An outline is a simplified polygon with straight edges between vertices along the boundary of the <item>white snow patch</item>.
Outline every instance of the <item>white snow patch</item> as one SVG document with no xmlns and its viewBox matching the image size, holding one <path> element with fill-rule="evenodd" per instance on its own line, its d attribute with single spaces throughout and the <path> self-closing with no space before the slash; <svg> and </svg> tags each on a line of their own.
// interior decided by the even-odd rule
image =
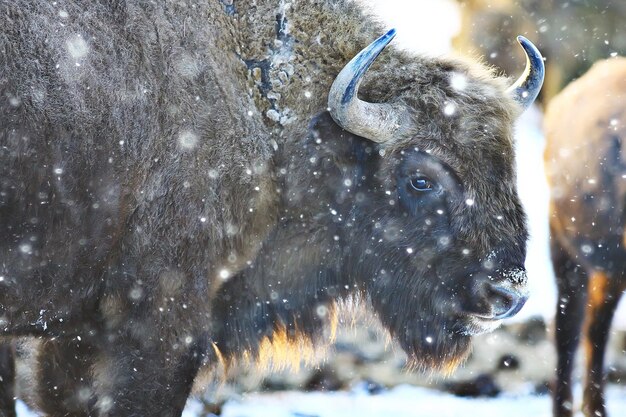
<svg viewBox="0 0 626 417">
<path fill-rule="evenodd" d="M 513 320 L 522 321 L 534 315 L 540 315 L 549 320 L 554 316 L 556 305 L 556 290 L 549 252 L 549 239 L 548 214 L 549 192 L 543 164 L 543 152 L 545 145 L 545 139 L 541 130 L 542 114 L 536 106 L 532 106 L 517 121 L 515 132 L 516 158 L 518 174 L 517 182 L 519 195 L 528 217 L 528 223 L 530 238 L 525 266 L 527 271 L 530 296 L 525 306 Z"/>
<path fill-rule="evenodd" d="M 454 114 L 456 111 L 456 106 L 452 103 L 447 103 L 446 105 L 445 103 L 444 109 L 443 111 L 446 116 L 450 116 Z"/>
<path fill-rule="evenodd" d="M 30 409 L 25 403 L 20 400 L 16 400 L 16 409 L 17 417 L 39 417 L 42 415 L 40 414 L 35 412 Z M 189 416 L 187 417 L 191 417 L 193 416 Z"/>
<path fill-rule="evenodd" d="M 19 246 L 19 250 L 24 254 L 28 255 L 32 254 L 32 245 L 31 245 L 28 243 L 24 243 L 20 245 Z"/>
<path fill-rule="evenodd" d="M 451 73 L 450 81 L 451 87 L 458 91 L 463 91 L 467 86 L 467 78 L 464 74 L 456 72 Z"/>
<path fill-rule="evenodd" d="M 438 55 L 452 51 L 451 39 L 460 31 L 461 21 L 459 6 L 454 0 L 439 0 L 435 2 L 431 0 L 358 0 L 369 10 L 380 18 L 389 27 L 397 28 L 397 35 L 394 41 L 394 45 L 410 50 L 433 55 Z"/>
<path fill-rule="evenodd" d="M 227 269 L 221 269 L 219 272 L 219 276 L 221 280 L 225 281 L 229 279 L 231 275 L 230 271 Z"/>
<path fill-rule="evenodd" d="M 74 59 L 79 59 L 85 56 L 89 52 L 89 48 L 87 42 L 79 35 L 75 35 L 71 37 L 66 41 L 66 47 L 70 55 Z"/>
<path fill-rule="evenodd" d="M 335 417 L 355 416 L 366 417 L 413 417 L 417 415 L 444 417 L 454 417 L 466 415 L 489 417 L 500 417 L 504 414 L 508 417 L 552 417 L 550 396 L 524 395 L 503 395 L 496 398 L 480 398 L 476 399 L 462 398 L 430 389 L 402 385 L 377 395 L 369 395 L 362 387 L 350 392 L 314 392 L 310 393 L 296 392 L 281 392 L 269 394 L 254 394 L 244 395 L 240 400 L 227 402 L 223 408 L 221 417 L 287 417 L 302 416 Z M 610 386 L 606 390 L 609 415 L 626 415 L 626 389 L 622 387 Z M 198 417 L 203 416 L 201 404 L 196 400 L 189 400 L 183 417 Z M 579 411 L 575 417 L 583 416 Z"/>
<path fill-rule="evenodd" d="M 190 150 L 195 148 L 198 142 L 198 135 L 193 132 L 189 131 L 182 131 L 178 137 L 178 143 L 180 147 L 184 150 Z"/>
</svg>

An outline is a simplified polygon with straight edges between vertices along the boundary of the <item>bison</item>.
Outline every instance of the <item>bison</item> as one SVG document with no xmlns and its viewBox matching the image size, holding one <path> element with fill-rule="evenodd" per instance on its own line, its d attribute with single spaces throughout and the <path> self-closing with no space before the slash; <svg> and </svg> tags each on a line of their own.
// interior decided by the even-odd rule
<svg viewBox="0 0 626 417">
<path fill-rule="evenodd" d="M 557 281 L 558 295 L 556 317 L 556 336 L 558 360 L 554 402 L 554 414 L 559 417 L 572 416 L 572 371 L 582 323 L 586 368 L 583 409 L 586 416 L 606 416 L 603 394 L 604 378 L 603 370 L 604 354 L 614 311 L 626 286 L 626 153 L 623 148 L 626 137 L 626 58 L 616 58 L 597 63 L 580 79 L 572 83 L 549 104 L 545 121 L 547 144 L 545 155 L 546 168 L 551 190 L 550 226 L 552 260 Z"/>
<path fill-rule="evenodd" d="M 544 76 L 541 54 L 524 37 L 519 40 L 528 57 L 526 71 L 514 85 L 479 65 L 459 59 L 427 58 L 392 49 L 380 54 L 395 35 L 383 28 L 351 1 L 127 1 L 125 0 L 0 2 L 0 287 L 0 314 L 3 336 L 36 336 L 43 339 L 35 354 L 33 400 L 37 408 L 51 415 L 180 416 L 198 369 L 243 359 L 259 360 L 286 347 L 314 347 L 325 342 L 325 330 L 335 322 L 337 303 L 348 298 L 368 306 L 420 368 L 451 369 L 466 357 L 472 335 L 491 330 L 522 307 L 527 297 L 524 263 L 527 232 L 524 213 L 516 192 L 512 126 L 517 116 L 535 100 Z"/>
</svg>

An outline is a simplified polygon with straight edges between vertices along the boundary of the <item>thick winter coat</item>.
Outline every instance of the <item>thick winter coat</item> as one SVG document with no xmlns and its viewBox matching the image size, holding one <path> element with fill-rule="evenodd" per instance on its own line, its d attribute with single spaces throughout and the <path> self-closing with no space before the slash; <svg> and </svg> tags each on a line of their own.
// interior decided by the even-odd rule
<svg viewBox="0 0 626 417">
<path fill-rule="evenodd" d="M 180 415 L 199 367 L 244 357 L 257 359 L 286 345 L 313 346 L 323 342 L 325 329 L 332 325 L 336 302 L 350 297 L 367 304 L 419 366 L 429 369 L 451 369 L 467 355 L 471 335 L 489 330 L 520 309 L 526 298 L 524 263 L 527 229 L 515 186 L 512 124 L 536 95 L 541 77 L 524 78 L 513 86 L 478 65 L 463 61 L 420 57 L 388 48 L 362 79 L 369 66 L 394 35 L 390 33 L 369 45 L 385 31 L 349 1 L 154 1 L 94 0 L 86 2 L 1 0 L 0 7 L 0 316 L 5 336 L 40 336 L 33 400 L 41 410 L 53 415 L 146 416 Z M 536 54 L 531 60 L 535 67 L 542 65 Z"/>
</svg>

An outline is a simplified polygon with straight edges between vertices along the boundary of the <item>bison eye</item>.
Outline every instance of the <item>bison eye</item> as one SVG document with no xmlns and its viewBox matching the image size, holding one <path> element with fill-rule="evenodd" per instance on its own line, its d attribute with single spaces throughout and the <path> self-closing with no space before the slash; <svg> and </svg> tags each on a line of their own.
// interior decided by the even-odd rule
<svg viewBox="0 0 626 417">
<path fill-rule="evenodd" d="M 428 177 L 420 176 L 415 177 L 410 180 L 410 184 L 412 189 L 419 192 L 427 192 L 431 191 L 435 188 L 433 183 Z"/>
</svg>

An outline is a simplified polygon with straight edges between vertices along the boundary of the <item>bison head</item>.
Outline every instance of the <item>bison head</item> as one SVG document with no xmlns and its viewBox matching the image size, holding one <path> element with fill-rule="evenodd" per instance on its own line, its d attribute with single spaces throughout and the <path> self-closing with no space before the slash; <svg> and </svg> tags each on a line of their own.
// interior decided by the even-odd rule
<svg viewBox="0 0 626 417">
<path fill-rule="evenodd" d="M 393 36 L 391 31 L 360 52 L 338 75 L 329 94 L 329 113 L 318 116 L 310 127 L 307 160 L 316 161 L 317 170 L 309 171 L 310 183 L 299 183 L 315 197 L 309 203 L 330 220 L 324 228 L 338 243 L 324 259 L 328 266 L 332 257 L 338 259 L 338 274 L 372 305 L 376 314 L 421 368 L 451 368 L 467 355 L 470 336 L 494 329 L 502 319 L 515 315 L 527 300 L 526 277 L 524 268 L 527 234 L 525 215 L 516 193 L 512 128 L 516 116 L 536 98 L 543 79 L 543 60 L 533 45 L 523 38 L 518 39 L 528 56 L 526 73 L 511 87 L 481 70 L 456 61 L 420 61 L 399 54 L 384 63 L 384 69 L 363 82 L 363 101 L 356 96 L 367 69 Z"/>
<path fill-rule="evenodd" d="M 352 296 L 366 302 L 419 367 L 426 369 L 451 369 L 467 356 L 470 336 L 494 329 L 502 320 L 517 313 L 527 300 L 525 262 L 527 233 L 525 216 L 516 193 L 512 126 L 516 117 L 536 96 L 543 77 L 543 64 L 539 53 L 525 38 L 520 40 L 529 57 L 526 74 L 512 86 L 481 68 L 457 61 L 422 59 L 396 52 L 389 57 L 381 56 L 382 65 L 369 70 L 370 78 L 363 75 L 394 34 L 390 32 L 360 52 L 338 75 L 329 94 L 329 110 L 319 114 L 311 121 L 305 142 L 288 143 L 276 161 L 282 205 L 276 224 L 249 268 L 223 286 L 216 303 L 217 344 L 227 355 L 243 349 L 262 356 L 267 345 L 282 348 L 286 342 L 318 341 L 335 300 Z"/>
</svg>

